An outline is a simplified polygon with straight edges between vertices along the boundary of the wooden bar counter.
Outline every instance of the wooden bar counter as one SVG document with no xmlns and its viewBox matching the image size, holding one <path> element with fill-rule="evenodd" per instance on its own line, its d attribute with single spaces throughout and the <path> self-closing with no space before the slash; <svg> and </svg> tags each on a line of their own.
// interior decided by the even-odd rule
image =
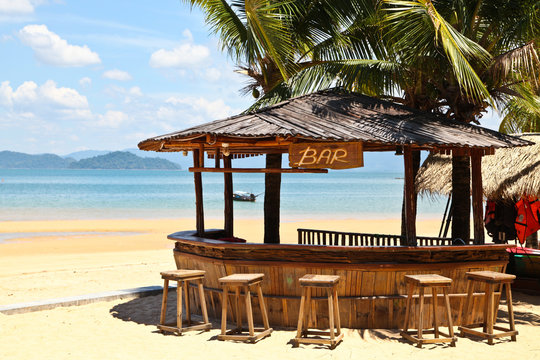
<svg viewBox="0 0 540 360">
<path fill-rule="evenodd" d="M 195 230 L 173 233 L 167 237 L 175 242 L 174 257 L 178 269 L 195 269 L 207 271 L 204 281 L 209 316 L 219 320 L 221 313 L 221 302 L 222 292 L 218 282 L 219 278 L 236 273 L 265 273 L 265 279 L 262 284 L 271 327 L 296 327 L 301 294 L 298 279 L 307 273 L 316 274 L 339 275 L 341 279 L 338 289 L 342 327 L 351 328 L 385 328 L 394 329 L 402 327 L 405 314 L 406 292 L 405 274 L 437 274 L 454 279 L 449 292 L 454 325 L 462 324 L 462 312 L 466 295 L 465 272 L 487 270 L 504 272 L 509 259 L 505 249 L 511 245 L 420 246 L 416 247 L 396 246 L 381 246 L 375 247 L 245 243 L 233 243 L 213 239 L 222 237 L 223 230 L 207 230 L 204 237 L 197 237 Z M 313 327 L 328 328 L 328 313 L 325 294 L 315 292 L 312 310 Z M 472 319 L 479 321 L 483 307 L 483 294 L 475 294 L 473 304 Z M 425 296 L 425 327 L 429 327 L 432 322 L 431 297 Z M 254 319 L 260 319 L 258 298 L 254 298 Z M 235 306 L 229 309 L 231 320 L 235 319 Z M 445 309 L 440 305 L 438 317 L 442 318 Z M 192 297 L 192 301 L 198 305 L 198 298 Z M 412 317 L 411 323 L 417 321 Z"/>
</svg>

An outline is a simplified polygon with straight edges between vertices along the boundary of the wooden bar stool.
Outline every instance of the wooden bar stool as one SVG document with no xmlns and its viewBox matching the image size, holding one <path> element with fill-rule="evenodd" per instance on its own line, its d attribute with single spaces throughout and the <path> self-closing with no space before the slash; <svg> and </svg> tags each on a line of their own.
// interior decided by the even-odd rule
<svg viewBox="0 0 540 360">
<path fill-rule="evenodd" d="M 448 293 L 448 289 L 452 283 L 452 279 L 435 274 L 427 274 L 423 275 L 405 275 L 405 279 L 408 285 L 408 294 L 406 308 L 404 328 L 401 332 L 402 337 L 416 344 L 420 349 L 424 343 L 445 343 L 449 342 L 451 346 L 455 346 L 456 339 L 454 335 L 450 304 Z M 438 329 L 437 298 L 437 288 L 442 288 L 445 302 L 446 312 L 448 323 L 449 335 L 442 332 Z M 433 329 L 423 329 L 424 313 L 424 298 L 425 288 L 432 287 Z M 409 322 L 411 310 L 413 306 L 412 298 L 415 286 L 419 288 L 419 301 L 418 324 L 417 332 L 413 331 L 409 331 Z M 434 338 L 427 339 L 422 336 L 425 334 L 434 334 Z M 444 336 L 441 339 L 440 335 Z"/>
<path fill-rule="evenodd" d="M 465 310 L 464 325 L 459 326 L 460 336 L 473 335 L 488 339 L 488 344 L 493 345 L 493 339 L 503 337 L 510 336 L 512 341 L 516 341 L 516 335 L 519 333 L 515 329 L 514 317 L 512 303 L 512 296 L 510 286 L 516 276 L 514 275 L 490 271 L 478 271 L 474 272 L 467 272 L 466 277 L 468 281 L 467 290 L 467 296 L 465 304 Z M 483 322 L 476 324 L 470 324 L 471 309 L 473 302 L 473 290 L 475 281 L 485 285 L 485 303 L 483 315 Z M 494 296 L 494 287 L 498 285 L 506 288 L 506 297 L 510 327 L 505 328 L 493 324 L 496 323 L 499 304 L 501 298 L 495 305 Z M 482 331 L 472 330 L 479 327 L 483 327 Z M 495 335 L 494 329 L 501 331 Z"/>
<path fill-rule="evenodd" d="M 221 333 L 218 337 L 218 340 L 233 340 L 248 341 L 253 343 L 260 339 L 270 335 L 273 329 L 269 327 L 268 317 L 261 287 L 261 283 L 265 274 L 233 274 L 219 279 L 220 284 L 224 287 L 222 301 L 222 312 Z M 235 288 L 236 312 L 237 328 L 227 331 L 227 305 L 229 290 L 231 287 Z M 256 329 L 254 327 L 251 300 L 250 286 L 255 286 L 258 295 L 264 328 L 262 329 Z M 248 334 L 242 334 L 242 319 L 240 309 L 240 289 L 244 288 L 245 298 L 246 315 L 248 324 Z M 259 333 L 255 334 L 255 329 Z"/>
<path fill-rule="evenodd" d="M 208 319 L 205 297 L 202 281 L 205 275 L 205 271 L 197 270 L 174 270 L 159 273 L 164 280 L 164 282 L 160 322 L 157 326 L 160 331 L 173 332 L 180 334 L 184 331 L 193 330 L 203 330 L 208 331 L 212 326 Z M 192 325 L 189 296 L 189 281 L 196 281 L 198 285 L 199 297 L 202 313 L 203 321 Z M 167 305 L 169 281 L 177 281 L 177 308 L 176 327 L 174 324 L 165 324 Z M 182 318 L 182 288 L 184 289 L 186 313 L 186 320 L 187 326 L 183 327 Z"/>
<path fill-rule="evenodd" d="M 342 340 L 344 335 L 341 331 L 339 307 L 337 292 L 337 287 L 340 277 L 335 275 L 323 275 L 307 274 L 299 279 L 300 284 L 302 287 L 302 294 L 299 313 L 297 334 L 294 340 L 295 347 L 301 343 L 310 344 L 328 344 L 332 350 Z M 312 288 L 325 288 L 327 292 L 328 302 L 329 328 L 329 332 L 321 331 L 309 330 L 310 320 L 310 308 L 312 292 Z M 329 336 L 329 339 L 319 338 L 308 338 L 307 335 L 316 335 Z"/>
</svg>

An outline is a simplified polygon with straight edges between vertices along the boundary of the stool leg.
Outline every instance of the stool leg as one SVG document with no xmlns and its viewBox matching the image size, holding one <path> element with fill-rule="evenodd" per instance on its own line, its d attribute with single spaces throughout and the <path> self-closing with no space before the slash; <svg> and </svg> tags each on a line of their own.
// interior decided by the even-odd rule
<svg viewBox="0 0 540 360">
<path fill-rule="evenodd" d="M 443 287 L 443 293 L 445 301 L 446 311 L 447 315 L 448 323 L 449 334 L 452 339 L 454 338 L 454 334 L 452 317 L 450 303 L 448 293 L 448 289 L 447 287 Z M 455 346 L 455 342 L 454 339 L 451 343 L 451 346 Z"/>
<path fill-rule="evenodd" d="M 413 285 L 412 283 L 408 283 L 408 292 L 406 306 L 406 311 L 405 316 L 404 327 L 403 332 L 407 332 L 409 327 L 410 311 L 411 304 L 412 300 L 413 289 Z"/>
<path fill-rule="evenodd" d="M 435 338 L 439 338 L 439 333 L 437 317 L 437 289 L 434 287 L 432 287 L 432 300 L 433 318 L 434 336 Z"/>
<path fill-rule="evenodd" d="M 303 323 L 305 304 L 305 300 L 307 291 L 307 287 L 302 287 L 302 293 L 300 305 L 298 321 L 297 332 L 296 338 L 300 338 L 302 336 L 303 330 Z M 295 344 L 298 345 L 298 343 Z"/>
<path fill-rule="evenodd" d="M 167 305 L 168 293 L 168 289 L 169 281 L 168 279 L 164 279 L 164 284 L 162 298 L 162 303 L 160 319 L 160 324 L 163 325 L 165 324 L 166 316 Z"/>
<path fill-rule="evenodd" d="M 470 324 L 470 319 L 472 303 L 473 303 L 472 299 L 473 291 L 473 282 L 470 280 L 468 280 L 467 287 L 467 295 L 464 308 L 465 310 L 465 316 L 462 325 L 466 325 L 465 326 Z M 460 335 L 464 337 L 464 332 L 462 331 Z"/>
<path fill-rule="evenodd" d="M 304 322 L 304 326 L 307 331 L 310 327 L 314 327 L 313 324 L 312 313 L 311 309 L 312 299 L 311 292 L 312 294 L 312 288 L 307 286 L 306 291 L 305 314 L 304 316 L 307 317 L 305 323 Z"/>
<path fill-rule="evenodd" d="M 188 326 L 191 326 L 191 315 L 190 308 L 189 289 L 189 281 L 185 280 L 186 281 L 183 281 L 184 292 L 185 302 L 186 314 L 186 318 Z"/>
<path fill-rule="evenodd" d="M 340 316 L 338 300 L 337 289 L 335 288 L 333 288 L 333 294 L 334 300 L 333 298 L 334 306 L 334 315 L 336 319 L 336 323 L 337 335 L 340 335 L 341 333 L 341 329 Z"/>
<path fill-rule="evenodd" d="M 221 334 L 224 335 L 226 334 L 227 322 L 227 310 L 228 290 L 229 290 L 227 285 L 224 286 L 222 301 L 222 311 L 221 330 Z"/>
<path fill-rule="evenodd" d="M 238 285 L 235 290 L 236 306 L 236 314 L 237 328 L 240 333 L 242 329 L 242 319 L 240 307 L 240 288 Z"/>
<path fill-rule="evenodd" d="M 505 285 L 506 293 L 507 306 L 509 317 L 510 329 L 511 331 L 515 331 L 515 326 L 513 308 L 512 300 L 512 296 L 510 287 L 510 283 L 506 283 Z M 512 335 L 511 338 L 512 341 L 516 341 L 516 335 Z"/>
<path fill-rule="evenodd" d="M 251 302 L 251 297 L 250 293 L 249 286 L 245 286 L 245 294 L 246 310 L 247 322 L 248 320 L 249 334 L 250 336 L 254 336 L 254 329 L 253 318 Z"/>
<path fill-rule="evenodd" d="M 329 312 L 329 323 L 330 337 L 332 341 L 335 339 L 334 326 L 334 306 L 333 301 L 332 292 L 330 288 L 328 288 L 327 291 L 328 304 Z"/>
<path fill-rule="evenodd" d="M 264 328 L 265 330 L 270 328 L 269 323 L 268 316 L 262 291 L 262 289 L 260 284 L 261 283 L 257 284 L 257 291 L 259 299 L 260 308 L 262 316 Z"/>
<path fill-rule="evenodd" d="M 487 318 L 490 312 L 489 309 L 491 305 L 490 306 L 489 297 L 489 293 L 490 285 L 487 283 L 485 283 L 484 296 L 484 300 L 483 319 L 483 332 L 486 333 L 487 331 L 487 326 L 488 322 Z"/>
<path fill-rule="evenodd" d="M 487 329 L 487 333 L 491 335 L 492 333 L 493 335 L 493 319 L 494 305 L 495 307 L 494 300 L 494 291 L 492 284 L 488 284 L 487 287 L 486 301 L 488 305 L 487 306 L 487 319 L 483 319 L 486 323 Z M 488 338 L 488 344 L 493 345 L 493 338 Z"/>
<path fill-rule="evenodd" d="M 420 291 L 419 302 L 418 324 L 418 339 L 422 339 L 423 322 L 424 306 L 424 287 L 421 286 L 419 290 Z M 420 342 L 419 341 L 418 346 L 418 347 L 422 348 L 422 343 Z"/>
<path fill-rule="evenodd" d="M 182 331 L 182 285 L 180 281 L 177 281 L 177 327 L 180 334 Z"/>
<path fill-rule="evenodd" d="M 206 303 L 203 285 L 202 280 L 198 279 L 198 284 L 199 296 L 201 305 L 201 309 L 204 323 L 208 323 L 209 322 Z"/>
</svg>

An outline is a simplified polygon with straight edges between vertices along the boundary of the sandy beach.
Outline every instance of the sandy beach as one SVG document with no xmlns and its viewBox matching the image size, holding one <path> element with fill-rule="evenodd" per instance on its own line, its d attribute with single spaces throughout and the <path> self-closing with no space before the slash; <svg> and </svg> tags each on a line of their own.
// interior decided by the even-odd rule
<svg viewBox="0 0 540 360">
<path fill-rule="evenodd" d="M 158 320 L 161 295 L 129 300 L 120 300 L 13 315 L 0 314 L 0 359 L 24 359 L 105 358 L 109 359 L 146 358 L 174 359 L 192 357 L 235 359 L 267 359 L 331 358 L 342 359 L 362 356 L 370 359 L 403 358 L 408 359 L 449 358 L 472 359 L 499 359 L 513 357 L 524 359 L 540 358 L 540 298 L 516 292 L 514 296 L 517 327 L 520 333 L 517 342 L 510 342 L 503 338 L 492 347 L 483 342 L 459 338 L 456 348 L 434 345 L 419 349 L 401 340 L 396 330 L 357 330 L 345 329 L 345 341 L 332 351 L 314 346 L 293 347 L 290 341 L 294 336 L 292 329 L 276 329 L 272 336 L 255 345 L 216 341 L 219 323 L 214 321 L 214 329 L 206 333 L 191 332 L 179 337 L 157 333 L 155 325 Z M 193 219 L 40 221 L 5 222 L 0 229 L 1 233 L 26 233 L 23 237 L 0 242 L 0 305 L 3 305 L 153 285 L 162 285 L 159 271 L 175 268 L 172 254 L 173 242 L 166 239 L 166 234 L 195 227 Z M 399 232 L 400 220 L 390 220 L 342 220 L 283 222 L 281 226 L 282 242 L 295 242 L 297 227 L 395 233 Z M 236 235 L 254 241 L 261 241 L 263 228 L 262 220 L 235 220 Z M 438 232 L 439 220 L 419 220 L 418 224 L 419 234 L 433 235 Z M 206 228 L 221 227 L 221 220 L 207 220 Z"/>
</svg>

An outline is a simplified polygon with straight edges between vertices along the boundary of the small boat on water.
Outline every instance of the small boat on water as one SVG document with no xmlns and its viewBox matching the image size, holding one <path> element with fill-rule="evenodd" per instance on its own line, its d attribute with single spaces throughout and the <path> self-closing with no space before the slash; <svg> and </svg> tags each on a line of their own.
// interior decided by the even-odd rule
<svg viewBox="0 0 540 360">
<path fill-rule="evenodd" d="M 252 193 L 248 192 L 240 191 L 235 191 L 233 194 L 233 200 L 240 201 L 248 201 L 252 202 L 256 201 L 257 196 L 261 195 L 260 194 L 256 195 Z"/>
</svg>

